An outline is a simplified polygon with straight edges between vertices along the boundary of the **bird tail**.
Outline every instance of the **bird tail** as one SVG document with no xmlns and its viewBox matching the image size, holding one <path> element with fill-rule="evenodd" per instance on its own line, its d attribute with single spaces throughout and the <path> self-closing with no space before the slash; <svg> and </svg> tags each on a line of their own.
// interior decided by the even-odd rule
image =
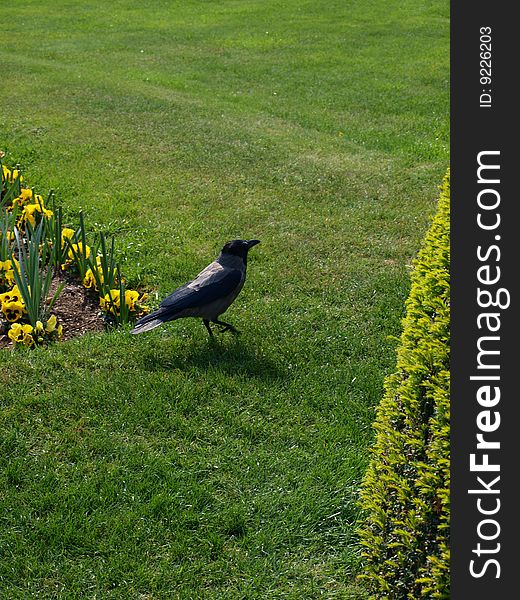
<svg viewBox="0 0 520 600">
<path fill-rule="evenodd" d="M 157 310 L 137 320 L 134 327 L 130 333 L 135 334 L 139 334 L 148 331 L 152 330 L 165 322 L 176 319 L 172 314 L 167 312 L 162 309 Z"/>
</svg>

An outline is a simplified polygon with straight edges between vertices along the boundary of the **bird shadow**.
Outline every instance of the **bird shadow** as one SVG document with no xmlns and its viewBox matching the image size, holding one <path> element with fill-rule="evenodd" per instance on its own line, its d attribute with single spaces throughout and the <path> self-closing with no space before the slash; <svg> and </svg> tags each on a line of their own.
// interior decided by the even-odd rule
<svg viewBox="0 0 520 600">
<path fill-rule="evenodd" d="M 144 369 L 151 371 L 159 371 L 179 369 L 183 371 L 194 370 L 206 372 L 210 370 L 223 372 L 233 376 L 242 375 L 263 380 L 275 380 L 287 376 L 281 364 L 262 354 L 261 348 L 257 346 L 251 347 L 237 337 L 224 339 L 210 339 L 203 342 L 193 341 L 189 346 L 179 351 L 179 343 L 174 343 L 170 340 L 162 340 L 149 351 L 142 354 L 141 358 Z"/>
</svg>

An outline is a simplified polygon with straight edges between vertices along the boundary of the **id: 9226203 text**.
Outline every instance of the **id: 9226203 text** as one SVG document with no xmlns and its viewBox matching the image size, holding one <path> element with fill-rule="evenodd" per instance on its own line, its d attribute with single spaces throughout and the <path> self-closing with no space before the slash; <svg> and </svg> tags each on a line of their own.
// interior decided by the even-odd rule
<svg viewBox="0 0 520 600">
<path fill-rule="evenodd" d="M 481 86 L 480 103 L 480 108 L 490 108 L 492 104 L 492 87 L 491 89 L 492 79 L 492 28 L 488 26 L 484 26 L 480 28 L 480 82 Z"/>
</svg>

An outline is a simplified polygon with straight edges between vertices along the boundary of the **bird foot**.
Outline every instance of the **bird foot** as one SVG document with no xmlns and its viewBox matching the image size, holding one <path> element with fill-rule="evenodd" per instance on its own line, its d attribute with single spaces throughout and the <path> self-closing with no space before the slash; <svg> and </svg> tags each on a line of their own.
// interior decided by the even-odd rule
<svg viewBox="0 0 520 600">
<path fill-rule="evenodd" d="M 218 322 L 220 323 L 216 323 L 219 327 L 219 333 L 224 333 L 228 331 L 229 331 L 236 335 L 240 333 L 234 326 L 228 323 L 222 322 Z"/>
<path fill-rule="evenodd" d="M 237 329 L 232 326 L 228 325 L 219 329 L 219 333 L 224 333 L 228 331 L 229 331 L 236 335 L 240 333 Z"/>
</svg>

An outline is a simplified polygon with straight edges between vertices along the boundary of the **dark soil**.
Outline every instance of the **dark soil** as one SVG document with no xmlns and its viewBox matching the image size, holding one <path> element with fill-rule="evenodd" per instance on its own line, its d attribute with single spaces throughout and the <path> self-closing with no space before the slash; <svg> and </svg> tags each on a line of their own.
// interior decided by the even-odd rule
<svg viewBox="0 0 520 600">
<path fill-rule="evenodd" d="M 58 321 L 63 327 L 63 333 L 62 340 L 66 340 L 80 336 L 87 332 L 104 331 L 105 325 L 99 305 L 99 299 L 97 294 L 85 289 L 82 285 L 65 274 L 56 275 L 51 284 L 51 290 L 48 298 L 52 298 L 59 285 L 65 284 L 51 311 L 57 317 Z M 12 347 L 12 343 L 4 331 L 0 322 L 0 348 Z"/>
</svg>

